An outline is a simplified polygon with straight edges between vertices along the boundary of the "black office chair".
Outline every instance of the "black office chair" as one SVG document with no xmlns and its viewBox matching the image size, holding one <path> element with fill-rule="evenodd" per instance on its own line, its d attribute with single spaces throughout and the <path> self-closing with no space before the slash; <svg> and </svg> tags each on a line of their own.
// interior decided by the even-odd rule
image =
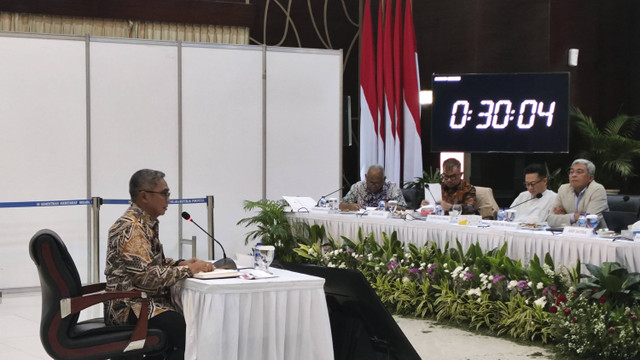
<svg viewBox="0 0 640 360">
<path fill-rule="evenodd" d="M 629 225 L 634 224 L 638 219 L 637 213 L 626 211 L 604 211 L 603 216 L 604 220 L 608 229 L 619 233 L 623 230 L 627 229 Z"/>
<path fill-rule="evenodd" d="M 79 311 L 108 300 L 119 298 L 144 298 L 141 313 L 145 314 L 148 310 L 148 302 L 142 292 L 134 291 L 118 291 L 102 292 L 106 288 L 104 283 L 82 286 L 76 266 L 60 237 L 52 230 L 41 230 L 32 237 L 29 245 L 30 255 L 37 267 L 41 284 L 42 300 L 42 310 L 40 328 L 40 339 L 48 354 L 55 359 L 142 359 L 144 354 L 154 354 L 162 352 L 167 344 L 167 336 L 163 331 L 156 329 L 147 329 L 148 320 L 146 316 L 142 316 L 135 326 L 106 326 L 102 318 L 78 322 Z"/>
<path fill-rule="evenodd" d="M 622 211 L 635 213 L 637 217 L 640 213 L 640 196 L 636 195 L 607 195 L 607 199 L 608 205 L 610 211 Z"/>
<path fill-rule="evenodd" d="M 407 206 L 406 208 L 412 210 L 418 208 L 420 204 L 418 202 L 418 190 L 415 188 L 402 188 L 401 190 Z"/>
</svg>

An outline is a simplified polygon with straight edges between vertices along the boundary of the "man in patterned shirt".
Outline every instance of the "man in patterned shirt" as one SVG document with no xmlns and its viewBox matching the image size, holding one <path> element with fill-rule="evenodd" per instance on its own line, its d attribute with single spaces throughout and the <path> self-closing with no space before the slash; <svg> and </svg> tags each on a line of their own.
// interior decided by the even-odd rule
<svg viewBox="0 0 640 360">
<path fill-rule="evenodd" d="M 462 204 L 462 214 L 475 214 L 477 210 L 477 206 L 476 191 L 474 186 L 462 180 L 461 164 L 456 158 L 451 158 L 443 161 L 442 186 L 442 198 L 441 205 L 444 211 L 448 212 L 451 208 L 453 204 Z"/>
<path fill-rule="evenodd" d="M 462 207 L 462 214 L 477 214 L 477 205 L 476 190 L 474 186 L 462 180 L 461 164 L 456 158 L 449 158 L 443 162 L 442 184 L 441 191 L 443 200 L 439 202 L 446 214 L 451 209 L 454 204 L 460 204 Z M 429 204 L 428 200 L 423 200 L 421 204 L 423 206 Z"/>
<path fill-rule="evenodd" d="M 107 282 L 106 291 L 142 291 L 148 294 L 149 302 L 148 314 L 140 314 L 141 306 L 141 299 L 128 299 L 107 301 L 104 308 L 106 324 L 135 324 L 139 316 L 149 316 L 148 327 L 162 329 L 167 333 L 169 346 L 162 358 L 169 359 L 184 359 L 184 354 L 186 325 L 183 316 L 175 310 L 170 300 L 169 287 L 180 280 L 202 271 L 213 271 L 213 264 L 195 258 L 188 260 L 165 258 L 162 245 L 159 240 L 159 216 L 164 214 L 168 207 L 170 192 L 162 172 L 148 169 L 144 169 L 136 172 L 130 179 L 129 188 L 132 204 L 110 229 L 109 234 L 105 273 Z"/>
<path fill-rule="evenodd" d="M 349 191 L 343 198 L 339 206 L 340 210 L 346 211 L 349 210 L 359 210 L 366 207 L 377 207 L 380 200 L 387 202 L 391 200 L 397 201 L 397 210 L 403 210 L 406 206 L 406 202 L 400 189 L 396 184 L 386 180 L 384 168 L 378 165 L 373 165 L 368 168 L 364 181 L 360 181 L 354 184 Z"/>
</svg>

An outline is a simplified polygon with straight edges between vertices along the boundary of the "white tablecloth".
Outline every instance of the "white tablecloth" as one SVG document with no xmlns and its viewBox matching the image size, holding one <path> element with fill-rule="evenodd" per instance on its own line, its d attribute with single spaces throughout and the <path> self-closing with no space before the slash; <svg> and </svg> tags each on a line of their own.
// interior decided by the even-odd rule
<svg viewBox="0 0 640 360">
<path fill-rule="evenodd" d="M 289 215 L 291 221 L 304 222 L 310 225 L 323 225 L 330 236 L 339 241 L 341 235 L 357 241 L 358 228 L 362 228 L 363 234 L 367 235 L 373 232 L 376 240 L 381 241 L 383 232 L 390 236 L 393 231 L 397 232 L 398 240 L 420 246 L 426 245 L 432 241 L 442 248 L 447 241 L 450 247 L 456 246 L 456 239 L 461 242 L 464 249 L 477 242 L 484 251 L 503 246 L 504 242 L 508 243 L 507 255 L 514 260 L 520 259 L 525 266 L 537 254 L 542 262 L 546 253 L 550 253 L 556 265 L 575 266 L 579 258 L 582 263 L 582 271 L 586 270 L 584 264 L 600 264 L 604 262 L 618 262 L 626 266 L 631 271 L 640 271 L 640 242 L 632 242 L 621 240 L 614 241 L 597 237 L 570 236 L 543 231 L 502 229 L 487 227 L 462 226 L 455 224 L 430 223 L 418 220 L 408 221 L 396 219 L 369 218 L 362 216 L 340 214 L 297 213 Z"/>
<path fill-rule="evenodd" d="M 324 279 L 279 269 L 270 269 L 279 277 L 255 280 L 246 280 L 238 278 L 228 279 L 201 280 L 190 278 L 181 283 L 181 301 L 187 326 L 185 359 L 264 360 L 330 360 L 334 358 L 328 312 L 323 288 Z"/>
</svg>

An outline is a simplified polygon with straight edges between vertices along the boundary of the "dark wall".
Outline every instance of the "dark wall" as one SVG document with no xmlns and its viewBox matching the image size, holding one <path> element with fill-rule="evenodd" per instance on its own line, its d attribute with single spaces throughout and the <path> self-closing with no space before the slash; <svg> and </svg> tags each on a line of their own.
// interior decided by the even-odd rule
<svg viewBox="0 0 640 360">
<path fill-rule="evenodd" d="M 570 72 L 571 105 L 579 108 L 599 123 L 603 123 L 619 113 L 640 114 L 640 20 L 640 0 L 413 0 L 413 7 L 422 89 L 429 89 L 432 73 L 485 72 Z M 500 205 L 506 206 L 522 188 L 522 170 L 529 162 L 546 162 L 551 170 L 568 167 L 579 149 L 579 141 L 572 128 L 569 154 L 471 154 L 471 182 L 479 185 L 492 186 Z M 342 2 L 338 0 L 326 0 L 326 11 L 333 47 L 344 49 L 346 55 L 355 28 L 345 18 Z M 357 46 L 345 60 L 344 83 L 344 95 L 351 97 L 355 117 L 359 110 L 358 59 Z M 307 2 L 292 1 L 291 12 L 300 19 L 296 23 L 305 47 L 325 47 L 317 38 L 310 21 Z M 422 118 L 423 140 L 423 155 L 425 168 L 438 165 L 438 154 L 430 153 L 429 134 L 431 116 L 429 107 L 424 107 Z M 350 181 L 357 181 L 358 147 L 356 138 L 354 145 L 344 147 L 344 175 Z M 269 45 L 281 40 L 284 17 L 280 14 L 269 18 L 267 29 Z M 567 62 L 569 48 L 579 48 L 579 63 L 577 67 L 568 67 Z M 311 0 L 311 6 L 318 19 L 325 13 L 325 0 Z M 252 29 L 252 37 L 262 39 L 263 11 Z M 372 0 L 373 23 L 375 28 L 379 1 Z M 345 1 L 349 13 L 356 11 L 356 1 Z M 298 46 L 290 34 L 284 44 L 288 46 Z M 640 193 L 640 187 L 624 189 L 632 193 Z M 264 10 L 265 0 L 256 0 L 258 7 Z M 269 13 L 283 12 L 274 8 L 273 1 Z M 361 12 L 364 1 L 360 0 L 359 8 Z"/>
<path fill-rule="evenodd" d="M 572 106 L 576 106 L 601 124 L 619 113 L 640 114 L 640 47 L 637 41 L 640 30 L 637 19 L 640 14 L 640 2 L 631 0 L 600 1 L 596 0 L 456 0 L 449 1 L 426 0 L 413 2 L 419 55 L 422 89 L 428 88 L 433 73 L 484 72 L 569 72 L 571 76 L 570 94 Z M 471 182 L 479 185 L 492 186 L 500 205 L 506 206 L 522 188 L 522 168 L 530 162 L 546 162 L 551 170 L 568 167 L 581 145 L 574 129 L 570 133 L 571 144 L 569 154 L 471 154 Z M 438 154 L 430 153 L 428 136 L 423 136 L 425 166 L 437 166 Z M 568 51 L 571 47 L 580 49 L 578 67 L 567 66 Z M 423 110 L 422 127 L 427 135 L 431 119 L 429 110 L 426 106 Z M 638 193 L 640 188 L 628 188 L 627 192 Z"/>
</svg>

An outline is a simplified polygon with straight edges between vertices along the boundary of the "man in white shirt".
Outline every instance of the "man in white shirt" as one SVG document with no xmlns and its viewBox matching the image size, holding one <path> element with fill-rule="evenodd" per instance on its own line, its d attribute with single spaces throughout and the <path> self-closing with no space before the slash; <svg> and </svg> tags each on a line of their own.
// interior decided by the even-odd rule
<svg viewBox="0 0 640 360">
<path fill-rule="evenodd" d="M 547 188 L 547 174 L 546 167 L 540 164 L 531 164 L 524 168 L 524 187 L 528 190 L 521 192 L 509 207 L 517 211 L 515 221 L 529 223 L 541 223 L 546 221 L 556 197 L 556 193 Z"/>
</svg>

